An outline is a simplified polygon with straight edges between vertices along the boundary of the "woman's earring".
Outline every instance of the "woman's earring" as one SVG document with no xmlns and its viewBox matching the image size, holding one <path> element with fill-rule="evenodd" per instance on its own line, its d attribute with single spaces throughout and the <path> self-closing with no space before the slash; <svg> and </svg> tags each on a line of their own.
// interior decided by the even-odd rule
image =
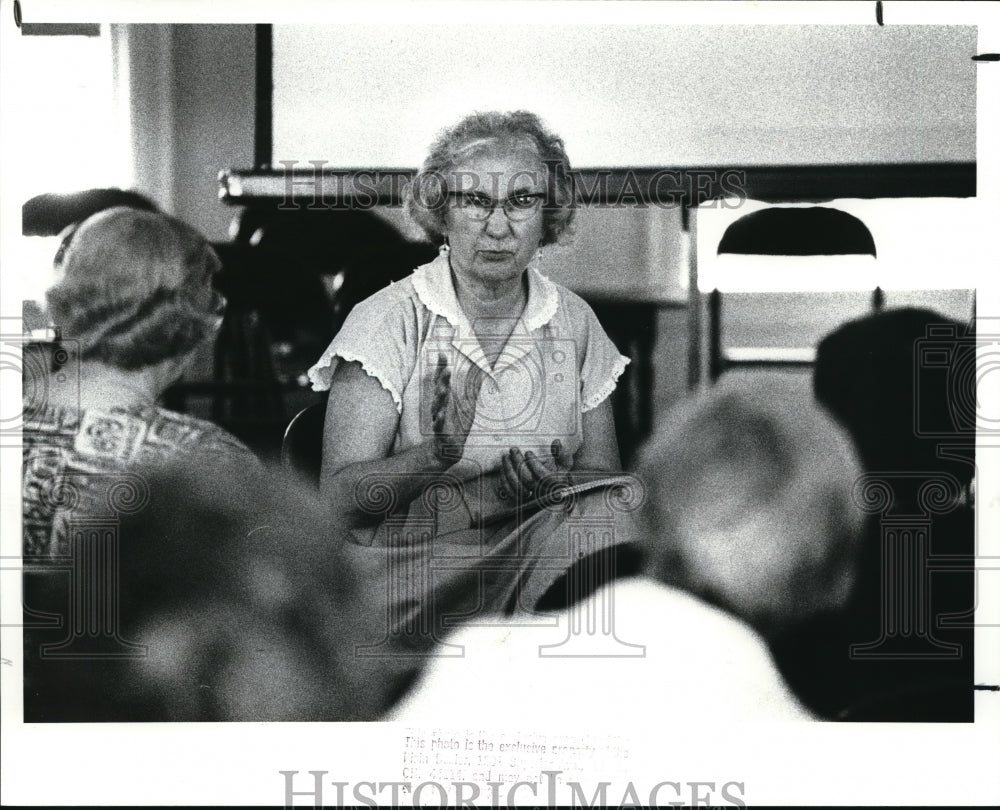
<svg viewBox="0 0 1000 810">
<path fill-rule="evenodd" d="M 448 242 L 447 237 L 444 237 L 444 241 L 442 243 L 439 247 L 439 255 L 446 258 L 450 255 L 450 246 Z"/>
</svg>

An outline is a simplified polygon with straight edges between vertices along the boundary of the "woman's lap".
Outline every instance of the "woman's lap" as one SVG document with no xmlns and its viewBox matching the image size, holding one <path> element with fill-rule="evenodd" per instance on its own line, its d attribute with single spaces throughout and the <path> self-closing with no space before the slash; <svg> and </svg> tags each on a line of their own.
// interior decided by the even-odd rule
<svg viewBox="0 0 1000 810">
<path fill-rule="evenodd" d="M 587 582 L 601 584 L 615 577 L 615 561 L 620 555 L 611 552 L 629 544 L 634 537 L 633 510 L 617 507 L 607 488 L 597 488 L 567 503 L 544 508 L 519 521 L 515 518 L 491 526 L 455 531 L 412 542 L 358 548 L 375 570 L 373 578 L 385 587 L 386 632 L 407 647 L 423 647 L 422 639 L 440 642 L 456 624 L 489 620 L 490 616 L 515 613 L 528 614 L 538 611 L 544 597 L 558 589 L 569 571 L 586 571 L 584 578 L 570 589 L 580 597 Z"/>
</svg>

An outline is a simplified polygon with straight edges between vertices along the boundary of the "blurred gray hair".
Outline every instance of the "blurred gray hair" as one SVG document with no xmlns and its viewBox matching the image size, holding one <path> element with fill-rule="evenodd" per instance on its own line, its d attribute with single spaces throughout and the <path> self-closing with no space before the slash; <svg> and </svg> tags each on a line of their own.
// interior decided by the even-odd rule
<svg viewBox="0 0 1000 810">
<path fill-rule="evenodd" d="M 801 385 L 785 373 L 758 373 L 744 379 L 732 373 L 706 393 L 683 404 L 668 416 L 664 426 L 642 450 L 640 467 L 650 493 L 643 534 L 649 574 L 725 608 L 768 635 L 821 611 L 843 607 L 853 585 L 863 517 L 852 498 L 852 488 L 862 472 L 853 445 L 843 430 L 813 402 L 807 381 Z"/>
</svg>

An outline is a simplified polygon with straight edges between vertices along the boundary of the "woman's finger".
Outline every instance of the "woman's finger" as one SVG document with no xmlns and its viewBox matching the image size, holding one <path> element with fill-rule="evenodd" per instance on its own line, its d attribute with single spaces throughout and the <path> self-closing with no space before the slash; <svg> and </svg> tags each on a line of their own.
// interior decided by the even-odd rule
<svg viewBox="0 0 1000 810">
<path fill-rule="evenodd" d="M 545 466 L 543 462 L 532 451 L 528 451 L 524 456 L 526 465 L 528 469 L 536 480 L 536 484 L 551 474 L 552 470 Z"/>
<path fill-rule="evenodd" d="M 522 488 L 529 492 L 533 490 L 537 483 L 535 476 L 533 475 L 525 461 L 524 456 L 519 448 L 515 447 L 510 450 L 510 456 Z"/>
<path fill-rule="evenodd" d="M 550 448 L 553 459 L 557 469 L 568 469 L 571 467 L 572 457 L 567 453 L 565 453 L 561 440 L 554 439 Z"/>
<path fill-rule="evenodd" d="M 503 454 L 501 461 L 501 466 L 506 488 L 508 489 L 511 496 L 515 494 L 520 487 L 520 483 L 512 462 L 508 454 Z"/>
</svg>

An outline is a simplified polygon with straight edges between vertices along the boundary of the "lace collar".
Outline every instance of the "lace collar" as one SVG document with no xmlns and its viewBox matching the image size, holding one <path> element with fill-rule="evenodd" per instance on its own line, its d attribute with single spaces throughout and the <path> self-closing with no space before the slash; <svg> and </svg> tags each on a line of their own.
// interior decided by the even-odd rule
<svg viewBox="0 0 1000 810">
<path fill-rule="evenodd" d="M 451 277 L 450 265 L 446 257 L 439 256 L 431 262 L 416 269 L 411 277 L 414 289 L 422 304 L 431 312 L 444 318 L 456 329 L 460 329 L 467 335 L 471 330 L 471 325 L 466 314 L 459 304 Z M 521 320 L 529 333 L 549 323 L 555 315 L 558 307 L 558 288 L 552 281 L 530 266 L 527 270 L 528 278 L 528 298 Z"/>
</svg>

